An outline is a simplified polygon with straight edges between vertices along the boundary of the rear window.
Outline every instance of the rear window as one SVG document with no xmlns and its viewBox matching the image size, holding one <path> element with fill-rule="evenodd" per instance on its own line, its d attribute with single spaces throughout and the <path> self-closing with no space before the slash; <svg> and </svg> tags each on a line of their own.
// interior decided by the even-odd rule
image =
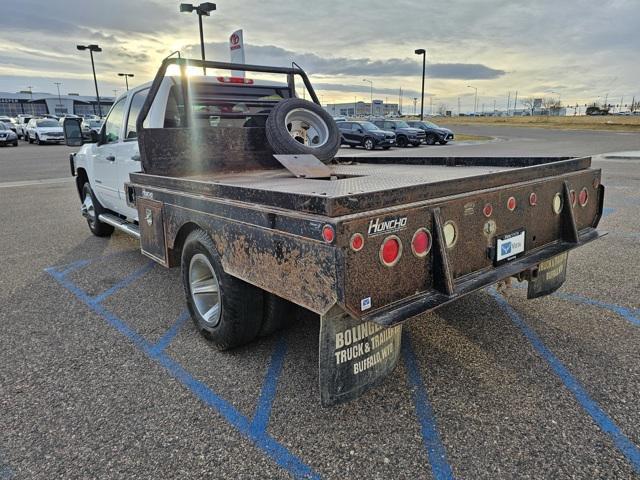
<svg viewBox="0 0 640 480">
<path fill-rule="evenodd" d="M 199 83 L 191 83 L 189 91 L 193 116 L 193 126 L 226 127 L 253 127 L 264 126 L 269 112 L 278 101 L 290 97 L 290 90 L 285 86 L 266 86 Z M 176 84 L 171 89 L 165 116 L 165 128 L 174 128 L 186 126 L 186 116 L 181 86 Z"/>
</svg>

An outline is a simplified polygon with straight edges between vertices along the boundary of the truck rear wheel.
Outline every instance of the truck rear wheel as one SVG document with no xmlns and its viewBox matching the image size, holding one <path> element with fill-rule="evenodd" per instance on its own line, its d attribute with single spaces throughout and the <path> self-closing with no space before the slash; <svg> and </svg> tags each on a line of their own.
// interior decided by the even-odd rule
<svg viewBox="0 0 640 480">
<path fill-rule="evenodd" d="M 267 336 L 279 330 L 281 330 L 291 325 L 296 314 L 296 306 L 295 304 L 275 295 L 265 291 L 264 294 L 264 316 L 259 336 Z"/>
<path fill-rule="evenodd" d="M 213 343 L 217 349 L 224 350 L 245 344 L 253 340 L 260 331 L 263 315 L 263 291 L 258 288 L 225 273 L 222 267 L 219 255 L 210 236 L 200 228 L 190 233 L 185 242 L 181 258 L 182 277 L 187 303 L 191 316 L 202 335 Z"/>
<path fill-rule="evenodd" d="M 113 233 L 114 227 L 108 224 L 102 222 L 98 219 L 99 215 L 106 212 L 95 196 L 88 181 L 83 185 L 82 194 L 83 201 L 82 204 L 81 211 L 83 215 L 87 220 L 88 226 L 93 234 L 99 237 L 108 237 Z"/>
<path fill-rule="evenodd" d="M 290 98 L 278 102 L 271 111 L 266 122 L 266 136 L 271 147 L 276 154 L 312 154 L 324 163 L 329 163 L 335 156 L 340 147 L 341 135 L 333 118 L 320 106 L 312 102 L 297 98 Z"/>
</svg>

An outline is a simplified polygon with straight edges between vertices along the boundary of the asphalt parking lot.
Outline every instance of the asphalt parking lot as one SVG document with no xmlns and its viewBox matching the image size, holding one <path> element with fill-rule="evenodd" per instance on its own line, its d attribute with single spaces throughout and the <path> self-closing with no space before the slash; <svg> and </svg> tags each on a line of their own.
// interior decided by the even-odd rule
<svg viewBox="0 0 640 480">
<path fill-rule="evenodd" d="M 527 302 L 525 289 L 516 286 L 502 295 L 489 288 L 405 324 L 401 362 L 383 384 L 352 403 L 325 409 L 320 407 L 317 380 L 318 319 L 302 312 L 289 330 L 224 354 L 210 347 L 187 318 L 178 271 L 155 266 L 140 254 L 135 241 L 118 232 L 108 239 L 93 237 L 79 213 L 79 201 L 68 172 L 69 147 L 21 144 L 18 148 L 0 148 L 0 221 L 2 225 L 0 295 L 0 479 L 103 478 L 357 478 L 388 479 L 640 478 L 640 249 L 640 159 L 595 159 L 606 187 L 605 215 L 599 227 L 610 234 L 570 254 L 568 280 L 559 293 Z M 540 133 L 521 129 L 492 144 L 418 148 L 407 151 L 432 155 L 503 155 L 507 150 L 527 154 L 580 154 L 640 149 L 640 139 L 627 135 L 590 138 L 568 134 L 533 140 Z"/>
</svg>

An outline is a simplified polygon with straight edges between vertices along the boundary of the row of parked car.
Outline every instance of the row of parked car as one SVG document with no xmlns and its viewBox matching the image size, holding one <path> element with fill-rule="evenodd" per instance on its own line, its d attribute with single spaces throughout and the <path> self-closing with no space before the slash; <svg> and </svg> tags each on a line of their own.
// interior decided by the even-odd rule
<svg viewBox="0 0 640 480">
<path fill-rule="evenodd" d="M 62 126 L 65 118 L 82 118 L 82 128 L 83 134 L 86 138 L 90 138 L 93 133 L 97 134 L 100 130 L 102 126 L 103 120 L 96 116 L 90 116 L 82 117 L 75 115 L 70 115 L 59 117 L 52 115 L 48 115 L 40 117 L 33 117 L 26 115 L 20 115 L 15 118 L 5 116 L 0 116 L 0 146 L 9 145 L 18 146 L 18 140 L 23 139 L 31 143 L 43 144 L 48 143 L 60 143 L 64 142 L 64 136 Z"/>
<path fill-rule="evenodd" d="M 372 150 L 379 147 L 386 150 L 394 146 L 403 148 L 410 146 L 418 147 L 423 144 L 432 145 L 438 143 L 443 145 L 454 139 L 454 134 L 451 130 L 440 127 L 429 121 L 410 121 L 385 119 L 361 120 L 336 119 L 342 138 L 342 144 L 354 148 L 360 146 L 368 150 Z"/>
</svg>

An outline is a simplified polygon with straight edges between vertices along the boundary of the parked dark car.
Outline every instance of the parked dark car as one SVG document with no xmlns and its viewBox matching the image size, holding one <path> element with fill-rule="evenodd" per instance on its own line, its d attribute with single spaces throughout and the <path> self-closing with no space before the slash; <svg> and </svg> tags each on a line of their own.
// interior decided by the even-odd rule
<svg viewBox="0 0 640 480">
<path fill-rule="evenodd" d="M 373 123 L 366 121 L 344 121 L 337 124 L 341 134 L 341 144 L 348 145 L 352 148 L 359 146 L 363 146 L 367 150 L 372 150 L 379 147 L 386 150 L 395 144 L 396 135 L 391 131 L 382 130 Z"/>
<path fill-rule="evenodd" d="M 407 122 L 400 120 L 376 120 L 372 122 L 381 129 L 394 132 L 396 136 L 396 144 L 400 147 L 406 147 L 409 145 L 418 146 L 425 140 L 426 136 L 424 132 L 420 129 L 410 127 Z"/>
<path fill-rule="evenodd" d="M 10 129 L 10 128 L 5 122 L 0 122 L 0 145 L 2 146 L 11 144 L 17 147 L 18 145 L 18 138 L 16 133 Z"/>
<path fill-rule="evenodd" d="M 439 126 L 429 121 L 409 121 L 408 123 L 411 127 L 418 128 L 424 131 L 426 135 L 425 142 L 426 144 L 431 145 L 438 143 L 444 145 L 449 141 L 454 140 L 454 134 L 451 130 Z"/>
</svg>

